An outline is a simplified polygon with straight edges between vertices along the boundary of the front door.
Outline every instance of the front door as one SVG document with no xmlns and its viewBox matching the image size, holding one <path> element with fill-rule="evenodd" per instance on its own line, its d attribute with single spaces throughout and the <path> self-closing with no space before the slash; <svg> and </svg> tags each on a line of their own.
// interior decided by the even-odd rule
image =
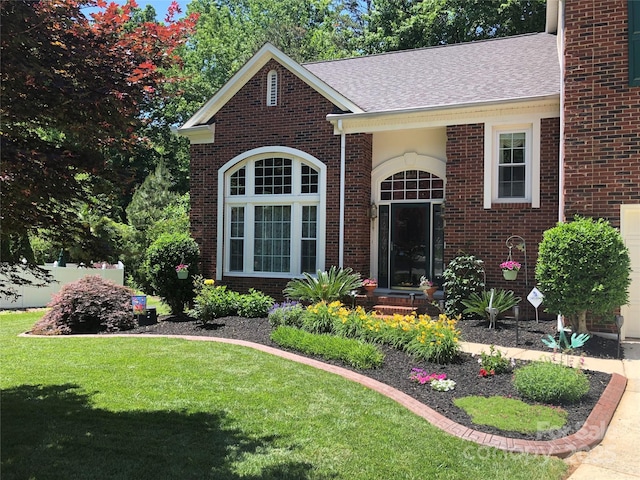
<svg viewBox="0 0 640 480">
<path fill-rule="evenodd" d="M 389 205 L 380 205 L 379 210 L 380 223 L 379 238 L 379 278 L 380 286 L 395 289 L 414 289 L 418 288 L 422 275 L 439 283 L 442 274 L 443 264 L 443 244 L 442 205 L 438 203 L 422 202 L 420 203 L 393 203 Z"/>
</svg>

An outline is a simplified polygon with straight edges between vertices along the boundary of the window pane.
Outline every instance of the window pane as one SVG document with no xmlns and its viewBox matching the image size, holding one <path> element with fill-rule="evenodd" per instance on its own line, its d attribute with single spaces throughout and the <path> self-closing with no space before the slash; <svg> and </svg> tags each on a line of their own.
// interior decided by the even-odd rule
<svg viewBox="0 0 640 480">
<path fill-rule="evenodd" d="M 316 273 L 316 257 L 317 235 L 317 206 L 303 206 L 302 211 L 302 232 L 301 255 L 301 272 Z"/>
<path fill-rule="evenodd" d="M 230 195 L 245 195 L 245 168 L 243 167 L 232 175 L 230 179 Z"/>
<path fill-rule="evenodd" d="M 499 170 L 499 198 L 525 198 L 525 166 L 501 166 Z"/>
<path fill-rule="evenodd" d="M 301 176 L 301 193 L 318 193 L 318 172 L 307 165 L 302 165 Z"/>
<path fill-rule="evenodd" d="M 277 158 L 270 158 L 261 160 L 255 163 L 255 195 L 280 194 L 292 194 L 292 163 L 291 159 Z"/>
<path fill-rule="evenodd" d="M 291 206 L 255 206 L 254 271 L 283 272 L 290 272 L 290 238 Z"/>
<path fill-rule="evenodd" d="M 230 271 L 243 271 L 244 255 L 244 207 L 231 207 L 231 214 L 230 237 Z"/>
</svg>

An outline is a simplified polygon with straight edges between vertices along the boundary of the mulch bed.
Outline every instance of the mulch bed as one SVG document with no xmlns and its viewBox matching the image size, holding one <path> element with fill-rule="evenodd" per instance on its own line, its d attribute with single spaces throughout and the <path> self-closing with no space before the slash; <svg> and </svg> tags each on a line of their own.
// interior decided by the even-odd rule
<svg viewBox="0 0 640 480">
<path fill-rule="evenodd" d="M 497 375 L 483 378 L 479 376 L 479 366 L 476 358 L 464 353 L 456 363 L 441 365 L 418 361 L 403 352 L 382 345 L 386 359 L 382 368 L 358 372 L 391 386 L 411 396 L 458 423 L 478 431 L 515 438 L 534 440 L 550 440 L 572 434 L 581 428 L 610 380 L 610 374 L 586 370 L 591 386 L 589 393 L 576 405 L 557 405 L 568 412 L 567 424 L 559 431 L 541 432 L 534 434 L 523 434 L 516 432 L 507 432 L 491 427 L 473 424 L 469 416 L 453 404 L 453 399 L 473 395 L 491 396 L 498 395 L 521 399 L 513 387 L 510 374 Z M 161 317 L 157 324 L 138 327 L 125 333 L 144 334 L 197 335 L 239 339 L 279 348 L 270 338 L 271 326 L 266 318 L 250 319 L 239 317 L 224 317 L 213 324 L 201 325 L 190 317 Z M 518 344 L 516 346 L 516 326 L 513 320 L 498 321 L 495 329 L 488 330 L 486 321 L 464 320 L 458 323 L 462 341 L 508 347 L 516 347 L 543 351 L 548 350 L 539 339 L 549 334 L 555 334 L 556 321 L 519 321 L 517 327 Z M 428 372 L 444 373 L 457 383 L 455 389 L 448 392 L 433 391 L 428 385 L 421 385 L 408 379 L 413 368 L 420 368 Z M 615 340 L 592 337 L 583 348 L 586 357 L 616 358 L 618 345 Z M 326 362 L 349 368 L 340 362 Z"/>
</svg>

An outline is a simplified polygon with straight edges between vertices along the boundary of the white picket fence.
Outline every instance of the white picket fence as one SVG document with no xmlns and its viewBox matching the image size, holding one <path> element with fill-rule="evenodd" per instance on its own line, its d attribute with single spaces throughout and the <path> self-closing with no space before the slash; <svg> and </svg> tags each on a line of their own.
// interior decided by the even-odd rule
<svg viewBox="0 0 640 480">
<path fill-rule="evenodd" d="M 17 300 L 13 301 L 4 297 L 0 298 L 0 308 L 5 309 L 19 309 L 45 307 L 51 300 L 52 296 L 60 290 L 63 285 L 76 281 L 88 275 L 98 275 L 115 283 L 120 285 L 124 284 L 124 268 L 77 268 L 77 264 L 69 264 L 65 267 L 55 267 L 51 264 L 41 267 L 50 271 L 55 281 L 43 287 L 25 286 L 16 286 L 19 296 Z M 25 278 L 29 278 L 29 275 L 24 275 Z"/>
</svg>

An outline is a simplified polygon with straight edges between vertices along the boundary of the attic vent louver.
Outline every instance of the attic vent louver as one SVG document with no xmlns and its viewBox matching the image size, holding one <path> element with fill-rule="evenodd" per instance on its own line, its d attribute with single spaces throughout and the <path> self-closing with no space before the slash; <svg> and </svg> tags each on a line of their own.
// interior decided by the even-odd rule
<svg viewBox="0 0 640 480">
<path fill-rule="evenodd" d="M 267 76 L 267 106 L 276 106 L 278 98 L 277 91 L 278 93 L 278 73 L 274 70 L 270 70 Z"/>
</svg>

